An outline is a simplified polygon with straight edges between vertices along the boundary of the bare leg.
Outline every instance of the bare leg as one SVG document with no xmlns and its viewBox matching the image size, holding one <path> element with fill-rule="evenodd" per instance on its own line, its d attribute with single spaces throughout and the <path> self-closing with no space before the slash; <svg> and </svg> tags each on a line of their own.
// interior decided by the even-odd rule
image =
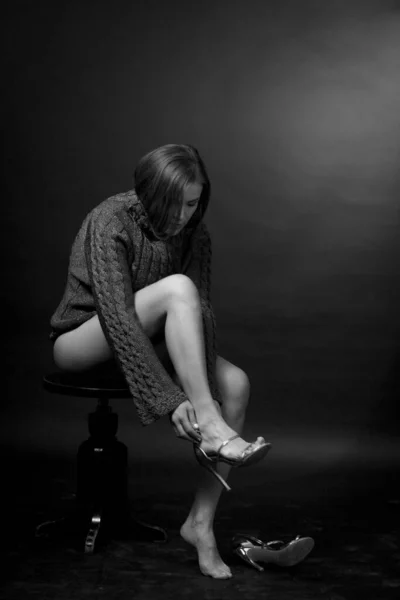
<svg viewBox="0 0 400 600">
<path fill-rule="evenodd" d="M 223 441 L 238 432 L 232 427 L 237 425 L 236 420 L 231 424 L 222 418 L 212 398 L 208 384 L 206 366 L 201 307 L 197 290 L 190 280 L 187 280 L 185 293 L 176 295 L 168 308 L 165 326 L 165 337 L 168 351 L 182 387 L 194 407 L 202 438 L 202 448 L 205 452 L 217 449 Z M 238 456 L 249 444 L 239 437 L 222 450 L 225 456 Z M 264 442 L 263 437 L 258 440 Z"/>
<path fill-rule="evenodd" d="M 221 484 L 207 472 L 204 472 L 196 492 L 194 501 L 188 516 L 181 528 L 181 535 L 185 541 L 195 546 L 197 550 L 200 569 L 203 574 L 216 578 L 231 578 L 230 568 L 222 561 L 217 548 L 213 527 L 215 513 L 222 490 Z M 223 402 L 222 411 L 223 418 L 230 427 L 241 434 L 244 424 L 246 408 L 250 393 L 250 388 L 246 374 L 218 356 L 217 365 L 217 374 Z M 228 465 L 219 463 L 218 468 L 219 473 L 226 479 L 230 470 Z"/>
</svg>

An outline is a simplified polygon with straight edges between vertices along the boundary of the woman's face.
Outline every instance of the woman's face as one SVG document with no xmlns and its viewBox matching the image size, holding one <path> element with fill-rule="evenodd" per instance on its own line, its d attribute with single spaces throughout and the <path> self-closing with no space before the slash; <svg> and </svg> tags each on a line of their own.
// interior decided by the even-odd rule
<svg viewBox="0 0 400 600">
<path fill-rule="evenodd" d="M 179 222 L 174 232 L 174 236 L 178 233 L 183 229 L 190 219 L 196 210 L 199 202 L 202 191 L 203 185 L 200 183 L 195 182 L 187 185 L 184 189 L 183 196 L 183 201 L 182 206 L 181 213 L 179 217 Z"/>
</svg>

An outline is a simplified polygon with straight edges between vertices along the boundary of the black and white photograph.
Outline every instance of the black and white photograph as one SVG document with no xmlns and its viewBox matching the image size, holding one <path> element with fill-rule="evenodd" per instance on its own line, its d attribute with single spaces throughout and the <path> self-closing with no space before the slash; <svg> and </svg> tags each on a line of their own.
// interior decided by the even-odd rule
<svg viewBox="0 0 400 600">
<path fill-rule="evenodd" d="M 2 252 L 3 378 L 0 426 L 2 511 L 0 573 L 0 600 L 396 600 L 400 599 L 400 3 L 395 0 L 58 0 L 5 0 L 2 6 L 2 135 L 3 141 Z"/>
</svg>

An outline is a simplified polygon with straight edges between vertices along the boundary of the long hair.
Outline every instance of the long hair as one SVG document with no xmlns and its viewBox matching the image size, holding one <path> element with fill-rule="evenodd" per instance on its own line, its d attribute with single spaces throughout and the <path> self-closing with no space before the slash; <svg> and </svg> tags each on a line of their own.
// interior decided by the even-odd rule
<svg viewBox="0 0 400 600">
<path fill-rule="evenodd" d="M 166 239 L 173 228 L 179 217 L 182 208 L 184 188 L 189 184 L 197 182 L 203 184 L 201 196 L 195 212 L 186 227 L 199 222 L 205 214 L 210 199 L 211 187 L 208 175 L 204 164 L 196 148 L 190 145 L 176 144 L 168 144 L 150 151 L 139 160 L 134 173 L 134 185 L 136 193 L 146 211 L 155 234 L 160 239 Z"/>
</svg>

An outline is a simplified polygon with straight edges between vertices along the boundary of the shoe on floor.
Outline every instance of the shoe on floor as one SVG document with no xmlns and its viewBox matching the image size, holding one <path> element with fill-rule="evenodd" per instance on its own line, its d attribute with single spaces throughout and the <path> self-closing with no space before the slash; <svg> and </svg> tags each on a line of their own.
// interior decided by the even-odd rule
<svg viewBox="0 0 400 600">
<path fill-rule="evenodd" d="M 264 569 L 257 561 L 269 564 L 273 564 L 284 567 L 290 567 L 295 565 L 304 560 L 314 547 L 314 540 L 310 537 L 304 537 L 298 536 L 288 543 L 278 540 L 268 542 L 264 542 L 250 535 L 242 534 L 237 534 L 232 538 L 231 546 L 234 553 L 241 558 L 248 564 L 260 571 L 264 571 Z"/>
</svg>

